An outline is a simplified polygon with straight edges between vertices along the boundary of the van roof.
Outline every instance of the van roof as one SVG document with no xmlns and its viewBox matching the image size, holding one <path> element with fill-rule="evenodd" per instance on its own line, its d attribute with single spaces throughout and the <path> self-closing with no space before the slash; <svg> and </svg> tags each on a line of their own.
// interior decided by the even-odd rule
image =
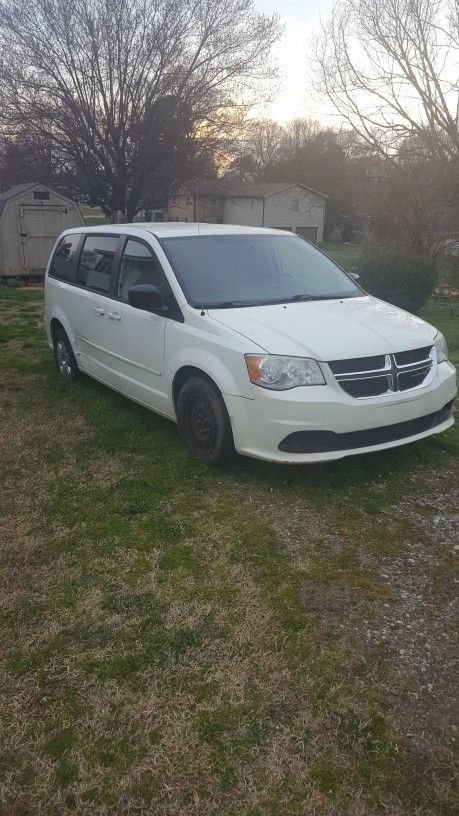
<svg viewBox="0 0 459 816">
<path fill-rule="evenodd" d="M 80 232 L 102 234 L 139 234 L 147 232 L 159 238 L 169 237 L 229 234 L 263 234 L 270 233 L 277 234 L 286 232 L 286 230 L 258 227 L 250 227 L 227 224 L 220 224 L 177 222 L 140 222 L 138 223 L 118 224 L 114 225 L 110 224 L 90 227 L 81 227 L 67 230 L 65 234 Z"/>
</svg>

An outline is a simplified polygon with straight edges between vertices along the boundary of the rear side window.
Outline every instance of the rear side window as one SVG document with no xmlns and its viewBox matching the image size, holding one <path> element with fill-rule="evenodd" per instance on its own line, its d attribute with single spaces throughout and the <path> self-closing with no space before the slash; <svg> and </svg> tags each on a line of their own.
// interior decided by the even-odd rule
<svg viewBox="0 0 459 816">
<path fill-rule="evenodd" d="M 60 242 L 55 252 L 50 265 L 49 274 L 54 277 L 66 281 L 72 280 L 74 258 L 79 242 L 81 236 L 77 234 L 71 234 L 64 237 Z"/>
<path fill-rule="evenodd" d="M 110 282 L 114 258 L 118 243 L 118 236 L 94 236 L 90 235 L 86 237 L 81 254 L 77 272 L 77 282 L 91 289 L 105 293 L 110 292 Z"/>
</svg>

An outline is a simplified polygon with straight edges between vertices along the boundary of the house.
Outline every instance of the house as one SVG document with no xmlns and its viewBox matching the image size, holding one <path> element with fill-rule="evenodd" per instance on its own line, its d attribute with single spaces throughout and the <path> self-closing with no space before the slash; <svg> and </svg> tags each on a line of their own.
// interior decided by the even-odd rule
<svg viewBox="0 0 459 816">
<path fill-rule="evenodd" d="M 293 231 L 315 243 L 323 241 L 323 235 L 326 195 L 298 182 L 220 182 L 194 181 L 182 186 L 169 201 L 167 211 L 167 220 L 180 221 L 218 223 L 271 227 Z"/>
<path fill-rule="evenodd" d="M 78 206 L 75 202 L 41 184 L 30 183 L 14 186 L 0 196 L 0 277 L 31 277 L 43 275 L 53 246 L 58 236 L 63 230 L 84 225 L 84 221 Z"/>
<path fill-rule="evenodd" d="M 178 221 L 208 223 L 223 223 L 223 217 L 225 189 L 223 184 L 218 182 L 198 181 L 193 181 L 184 185 L 169 199 L 167 209 L 167 221 Z"/>
</svg>

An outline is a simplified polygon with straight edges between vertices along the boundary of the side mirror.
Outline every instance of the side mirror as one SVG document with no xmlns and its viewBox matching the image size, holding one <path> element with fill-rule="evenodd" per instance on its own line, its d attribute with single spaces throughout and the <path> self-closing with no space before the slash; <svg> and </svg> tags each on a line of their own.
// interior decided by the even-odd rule
<svg viewBox="0 0 459 816">
<path fill-rule="evenodd" d="M 128 293 L 128 303 L 132 306 L 139 309 L 151 312 L 162 312 L 166 310 L 166 308 L 163 304 L 161 294 L 159 290 L 156 286 L 149 284 L 138 284 L 129 288 Z"/>
<path fill-rule="evenodd" d="M 348 273 L 350 277 L 357 281 L 358 281 L 360 277 L 358 273 L 353 272 L 349 272 L 351 273 Z"/>
</svg>

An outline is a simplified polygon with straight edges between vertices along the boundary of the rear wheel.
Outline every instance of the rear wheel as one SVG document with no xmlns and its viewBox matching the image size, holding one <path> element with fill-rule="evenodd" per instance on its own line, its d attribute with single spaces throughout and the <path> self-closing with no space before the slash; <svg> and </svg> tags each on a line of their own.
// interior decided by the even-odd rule
<svg viewBox="0 0 459 816">
<path fill-rule="evenodd" d="M 54 333 L 53 338 L 54 357 L 56 369 L 61 376 L 69 382 L 75 382 L 78 378 L 79 372 L 74 354 L 69 340 L 66 333 L 62 328 L 58 328 Z"/>
<path fill-rule="evenodd" d="M 206 464 L 219 465 L 228 463 L 234 458 L 235 452 L 230 420 L 222 396 L 214 384 L 205 377 L 194 376 L 185 382 L 180 391 L 177 402 L 177 417 L 179 429 L 186 446 L 192 455 L 198 458 Z"/>
</svg>

